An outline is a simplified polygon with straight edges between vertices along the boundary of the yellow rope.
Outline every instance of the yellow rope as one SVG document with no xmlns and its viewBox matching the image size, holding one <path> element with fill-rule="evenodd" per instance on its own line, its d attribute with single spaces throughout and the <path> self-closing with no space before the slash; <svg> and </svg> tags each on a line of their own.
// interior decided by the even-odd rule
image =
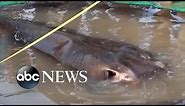
<svg viewBox="0 0 185 106">
<path fill-rule="evenodd" d="M 20 53 L 27 49 L 36 44 L 44 39 L 58 30 L 66 25 L 80 16 L 95 6 L 102 1 L 97 1 L 95 2 L 88 7 L 83 10 L 75 15 L 71 18 L 60 25 L 47 33 L 41 37 L 29 44 L 16 52 L 12 54 L 4 59 L 0 61 L 0 64 L 6 61 Z"/>
</svg>

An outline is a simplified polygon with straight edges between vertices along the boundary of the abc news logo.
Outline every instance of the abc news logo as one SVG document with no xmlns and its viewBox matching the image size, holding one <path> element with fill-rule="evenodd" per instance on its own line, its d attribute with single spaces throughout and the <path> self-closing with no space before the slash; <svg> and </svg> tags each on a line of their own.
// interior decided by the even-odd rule
<svg viewBox="0 0 185 106">
<path fill-rule="evenodd" d="M 76 82 L 78 77 L 81 77 L 82 79 L 83 80 L 79 80 L 78 79 L 79 83 L 83 83 L 87 82 L 87 75 L 86 77 L 87 71 L 82 70 L 80 71 L 51 71 L 51 72 L 49 75 L 46 71 L 42 71 L 42 83 L 45 83 L 46 81 L 45 79 L 47 78 L 48 79 L 52 82 L 59 83 L 64 83 L 65 81 L 64 77 L 66 74 L 67 80 L 69 83 L 72 82 Z M 30 89 L 35 87 L 39 83 L 40 77 L 40 75 L 37 69 L 31 66 L 23 66 L 23 67 L 19 69 L 16 75 L 16 77 L 18 84 L 22 87 L 26 89 Z"/>
</svg>

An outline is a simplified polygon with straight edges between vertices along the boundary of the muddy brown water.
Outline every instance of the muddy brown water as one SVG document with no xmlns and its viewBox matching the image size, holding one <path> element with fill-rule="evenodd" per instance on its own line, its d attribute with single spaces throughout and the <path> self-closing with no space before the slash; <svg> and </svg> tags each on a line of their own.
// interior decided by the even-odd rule
<svg viewBox="0 0 185 106">
<path fill-rule="evenodd" d="M 168 74 L 159 76 L 155 78 L 150 78 L 142 82 L 141 85 L 133 87 L 128 86 L 110 85 L 105 82 L 99 82 L 91 84 L 65 83 L 62 84 L 50 83 L 40 84 L 35 88 L 31 90 L 42 94 L 47 98 L 57 104 L 170 104 L 185 97 L 185 35 L 184 37 L 185 29 L 185 25 L 182 23 L 172 23 L 172 19 L 164 17 L 159 17 L 153 16 L 153 13 L 159 10 L 150 8 L 149 9 L 135 6 L 116 6 L 108 3 L 104 5 L 98 5 L 84 14 L 80 17 L 66 26 L 75 29 L 80 33 L 89 36 L 99 37 L 119 41 L 125 41 L 134 45 L 136 45 L 144 49 L 149 50 L 158 54 L 160 59 L 168 63 L 172 67 Z M 3 83 L 17 84 L 15 77 L 17 70 L 24 65 L 30 65 L 35 66 L 39 71 L 44 70 L 48 72 L 55 70 L 68 70 L 72 67 L 66 66 L 52 58 L 52 57 L 32 47 L 0 65 L 0 77 L 1 89 L 7 90 L 5 89 L 9 86 L 3 85 Z M 14 18 L 20 18 L 35 21 L 43 22 L 51 25 L 56 26 L 63 22 L 73 15 L 80 11 L 86 5 L 90 4 L 91 2 L 80 3 L 80 2 L 73 3 L 67 2 L 60 6 L 54 7 L 32 7 L 12 6 L 1 9 L 1 13 L 5 14 Z M 0 59 L 2 59 L 24 46 L 24 45 L 15 42 L 14 36 L 10 34 L 10 31 L 1 25 L 0 28 Z M 19 104 L 20 99 L 15 95 L 10 99 L 17 99 L 19 102 L 15 102 L 14 104 Z M 0 104 L 9 104 L 4 102 L 0 99 Z M 0 91 L 0 96 L 6 93 L 4 92 Z M 19 85 L 16 89 L 23 89 Z"/>
</svg>

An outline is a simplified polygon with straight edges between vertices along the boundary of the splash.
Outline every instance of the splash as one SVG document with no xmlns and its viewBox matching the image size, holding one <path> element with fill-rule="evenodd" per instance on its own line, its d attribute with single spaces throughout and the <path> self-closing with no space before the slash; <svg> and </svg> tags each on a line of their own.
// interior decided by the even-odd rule
<svg viewBox="0 0 185 106">
<path fill-rule="evenodd" d="M 29 48 L 29 49 L 26 50 L 27 54 L 28 53 L 30 61 L 32 66 L 35 66 L 34 61 L 36 58 L 34 55 L 34 54 L 33 50 Z"/>
<path fill-rule="evenodd" d="M 139 22 L 146 23 L 158 22 L 154 19 L 154 14 L 160 11 L 161 9 L 154 8 L 150 7 L 151 8 L 144 8 L 143 16 L 139 19 Z"/>
<path fill-rule="evenodd" d="M 185 21 L 185 19 L 182 18 L 176 15 L 172 14 L 170 15 L 175 19 L 171 19 L 169 20 L 173 22 L 184 23 Z"/>
<path fill-rule="evenodd" d="M 110 11 L 114 10 L 114 8 L 110 8 L 110 9 L 105 10 L 105 14 L 106 12 L 110 19 L 111 19 L 117 22 L 121 21 L 119 20 L 121 19 L 117 17 L 112 15 L 110 12 Z"/>
<path fill-rule="evenodd" d="M 92 32 L 90 28 L 90 24 L 87 17 L 87 14 L 86 13 L 82 15 L 81 18 L 81 22 L 80 22 L 78 31 L 80 34 L 89 35 L 91 34 L 89 33 L 93 33 Z"/>
<path fill-rule="evenodd" d="M 181 24 L 174 24 L 176 25 L 171 25 L 173 26 L 169 27 L 170 33 L 169 37 L 170 35 L 170 39 L 171 43 L 175 43 L 177 41 L 177 37 L 178 33 L 179 32 L 181 28 Z"/>
<path fill-rule="evenodd" d="M 142 38 L 141 43 L 139 47 L 143 49 L 149 49 L 151 40 L 152 40 L 153 36 L 153 31 L 152 30 L 148 32 L 146 32 L 143 36 L 143 40 Z M 154 27 L 154 25 L 149 24 L 151 25 L 147 24 L 141 28 L 146 29 Z"/>
<path fill-rule="evenodd" d="M 148 16 L 146 17 L 141 17 L 139 20 L 139 22 L 146 23 L 158 22 L 154 19 L 154 16 Z"/>
<path fill-rule="evenodd" d="M 102 12 L 97 10 L 95 10 L 91 12 L 91 15 L 94 17 L 90 20 L 92 21 L 95 20 L 100 19 L 100 16 L 98 15 L 102 14 Z"/>
<path fill-rule="evenodd" d="M 34 17 L 35 12 L 35 8 L 31 8 L 33 9 L 23 9 L 23 13 L 19 13 L 19 18 L 25 19 L 26 20 L 30 20 L 30 21 L 34 19 L 35 15 Z"/>
<path fill-rule="evenodd" d="M 118 36 L 117 32 L 123 28 L 121 27 L 114 27 L 116 28 L 112 28 L 108 29 L 109 33 L 110 31 L 113 36 Z"/>
</svg>

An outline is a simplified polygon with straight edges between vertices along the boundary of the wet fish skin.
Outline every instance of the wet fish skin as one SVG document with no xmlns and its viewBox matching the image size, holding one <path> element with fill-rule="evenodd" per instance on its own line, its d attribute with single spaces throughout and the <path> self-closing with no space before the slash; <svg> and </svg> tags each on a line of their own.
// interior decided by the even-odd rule
<svg viewBox="0 0 185 106">
<path fill-rule="evenodd" d="M 111 40 L 106 39 L 87 36 L 76 33 L 74 30 L 68 29 L 65 31 L 60 30 L 54 33 L 42 41 L 33 46 L 34 47 L 52 56 L 64 64 L 72 65 L 74 68 L 88 70 L 88 78 L 99 81 L 104 80 L 109 80 L 114 83 L 121 82 L 125 83 L 126 82 L 137 82 L 141 78 L 147 76 L 153 75 L 157 72 L 164 72 L 166 67 L 164 63 L 156 59 L 153 53 L 147 51 L 139 48 L 139 47 L 129 44 L 125 42 L 119 42 Z M 25 43 L 29 43 L 33 41 L 38 38 L 52 29 L 51 27 L 45 24 L 37 22 L 33 22 L 25 20 L 17 19 L 9 19 L 4 17 L 0 17 L 0 23 L 4 24 L 8 28 L 14 29 L 15 32 L 19 35 L 19 39 L 23 40 Z"/>
</svg>

